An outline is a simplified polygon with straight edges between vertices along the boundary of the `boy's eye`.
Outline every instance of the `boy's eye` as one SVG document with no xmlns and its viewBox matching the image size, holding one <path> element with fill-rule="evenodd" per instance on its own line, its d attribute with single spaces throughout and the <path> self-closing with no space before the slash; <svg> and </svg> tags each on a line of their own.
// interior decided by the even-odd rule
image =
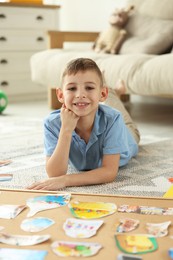
<svg viewBox="0 0 173 260">
<path fill-rule="evenodd" d="M 86 86 L 86 88 L 85 86 L 86 90 L 91 90 L 95 88 L 92 86 Z"/>
<path fill-rule="evenodd" d="M 76 89 L 76 87 L 69 87 L 68 90 L 71 91 L 75 91 Z"/>
</svg>

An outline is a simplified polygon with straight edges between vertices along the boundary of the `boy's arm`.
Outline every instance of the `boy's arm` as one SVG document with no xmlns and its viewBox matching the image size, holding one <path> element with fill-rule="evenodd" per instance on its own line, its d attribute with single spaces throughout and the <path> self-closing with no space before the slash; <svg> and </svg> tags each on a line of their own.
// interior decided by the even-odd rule
<svg viewBox="0 0 173 260">
<path fill-rule="evenodd" d="M 46 170 L 49 177 L 57 177 L 66 174 L 68 166 L 69 153 L 72 135 L 71 133 L 67 131 L 63 131 L 62 127 L 59 134 L 58 142 L 54 151 L 51 157 L 47 157 L 46 160 Z"/>
<path fill-rule="evenodd" d="M 120 155 L 116 154 L 117 155 L 104 155 L 102 165 L 101 167 L 93 170 L 80 173 L 76 174 L 69 174 L 53 178 L 38 182 L 30 186 L 29 189 L 44 190 L 57 190 L 66 187 L 75 186 L 79 186 L 90 185 L 106 183 L 114 181 L 118 172 Z"/>
<path fill-rule="evenodd" d="M 106 183 L 114 181 L 118 172 L 120 155 L 118 154 L 116 155 L 104 155 L 103 158 L 102 166 L 99 168 L 92 170 L 83 172 L 79 174 L 78 174 L 70 175 L 72 174 L 66 175 L 66 187 L 73 186 L 79 186 L 97 184 Z"/>
<path fill-rule="evenodd" d="M 65 175 L 67 172 L 69 156 L 70 146 L 71 145 L 72 133 L 76 126 L 79 117 L 77 116 L 71 111 L 67 109 L 63 106 L 61 109 L 61 118 L 62 124 L 59 135 L 56 147 L 51 157 L 47 157 L 46 162 L 46 170 L 48 174 L 49 177 L 57 177 L 63 175 Z"/>
</svg>

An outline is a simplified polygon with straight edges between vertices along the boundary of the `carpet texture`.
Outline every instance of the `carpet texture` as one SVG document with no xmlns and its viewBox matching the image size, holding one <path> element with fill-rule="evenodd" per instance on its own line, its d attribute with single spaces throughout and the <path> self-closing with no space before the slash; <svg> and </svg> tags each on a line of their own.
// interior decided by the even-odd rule
<svg viewBox="0 0 173 260">
<path fill-rule="evenodd" d="M 143 136 L 141 142 L 138 155 L 130 161 L 128 165 L 119 169 L 119 172 L 116 181 L 107 184 L 78 187 L 72 187 L 64 189 L 64 191 L 85 193 L 130 195 L 139 196 L 162 197 L 171 185 L 167 178 L 173 177 L 173 139 L 169 139 L 165 138 L 161 140 L 152 136 Z M 43 140 L 42 119 L 25 118 L 8 116 L 0 116 L 0 159 L 11 159 L 12 163 L 6 166 L 0 167 L 0 174 L 7 173 L 13 174 L 13 179 L 10 181 L 0 181 L 0 188 L 22 189 L 36 181 L 47 178 L 45 167 L 45 160 L 43 152 Z M 69 167 L 68 173 L 74 173 L 75 169 Z"/>
</svg>

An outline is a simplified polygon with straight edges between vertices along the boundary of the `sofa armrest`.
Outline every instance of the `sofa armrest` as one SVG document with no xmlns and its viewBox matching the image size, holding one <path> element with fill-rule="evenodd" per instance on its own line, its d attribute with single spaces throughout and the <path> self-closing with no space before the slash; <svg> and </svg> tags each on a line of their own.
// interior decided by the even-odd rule
<svg viewBox="0 0 173 260">
<path fill-rule="evenodd" d="M 97 32 L 79 32 L 61 31 L 48 31 L 48 47 L 49 49 L 56 48 L 63 48 L 63 43 L 66 42 L 94 42 L 96 39 L 99 33 Z"/>
</svg>

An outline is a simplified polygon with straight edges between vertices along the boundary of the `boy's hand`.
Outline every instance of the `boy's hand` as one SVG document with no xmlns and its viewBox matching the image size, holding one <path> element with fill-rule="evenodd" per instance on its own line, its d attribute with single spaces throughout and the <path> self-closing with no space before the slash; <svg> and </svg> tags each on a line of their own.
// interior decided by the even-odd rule
<svg viewBox="0 0 173 260">
<path fill-rule="evenodd" d="M 65 176 L 61 176 L 57 177 L 54 177 L 38 182 L 35 183 L 26 188 L 26 189 L 33 190 L 43 190 L 56 191 L 62 188 L 65 188 Z"/>
<path fill-rule="evenodd" d="M 62 128 L 66 130 L 68 130 L 72 132 L 75 128 L 79 119 L 79 118 L 74 112 L 70 110 L 63 104 L 61 110 L 61 116 Z"/>
</svg>

